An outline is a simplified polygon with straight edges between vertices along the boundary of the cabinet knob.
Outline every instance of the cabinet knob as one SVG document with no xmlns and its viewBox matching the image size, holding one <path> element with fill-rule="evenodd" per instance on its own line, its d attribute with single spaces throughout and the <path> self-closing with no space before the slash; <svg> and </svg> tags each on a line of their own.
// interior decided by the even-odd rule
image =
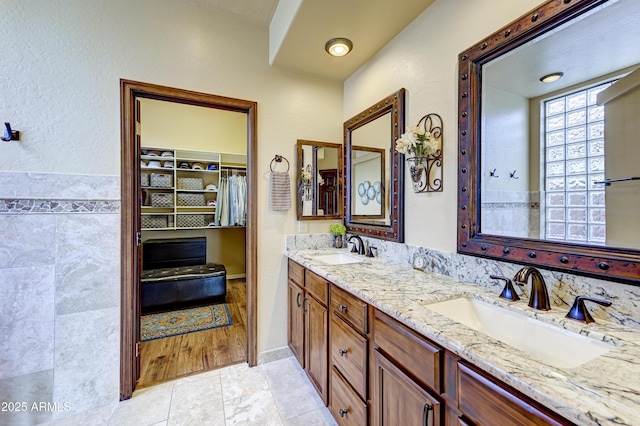
<svg viewBox="0 0 640 426">
<path fill-rule="evenodd" d="M 340 409 L 339 412 L 340 417 L 344 417 L 348 412 L 348 409 Z"/>
<path fill-rule="evenodd" d="M 347 306 L 345 305 L 340 304 L 338 308 L 340 312 L 346 312 L 347 310 Z"/>
<path fill-rule="evenodd" d="M 343 356 L 347 354 L 348 350 L 339 349 L 339 351 L 338 351 L 340 356 Z"/>
</svg>

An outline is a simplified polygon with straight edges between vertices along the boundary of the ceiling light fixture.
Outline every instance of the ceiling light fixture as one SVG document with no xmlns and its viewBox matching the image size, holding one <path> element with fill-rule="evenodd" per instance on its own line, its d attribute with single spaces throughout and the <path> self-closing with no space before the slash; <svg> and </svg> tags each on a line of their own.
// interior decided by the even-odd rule
<svg viewBox="0 0 640 426">
<path fill-rule="evenodd" d="M 564 73 L 562 72 L 555 72 L 557 73 L 552 73 L 544 76 L 540 78 L 540 81 L 544 83 L 551 83 L 556 81 L 563 77 Z"/>
<path fill-rule="evenodd" d="M 325 49 L 330 55 L 338 57 L 347 55 L 353 48 L 353 43 L 349 39 L 345 38 L 334 38 L 325 43 Z"/>
</svg>

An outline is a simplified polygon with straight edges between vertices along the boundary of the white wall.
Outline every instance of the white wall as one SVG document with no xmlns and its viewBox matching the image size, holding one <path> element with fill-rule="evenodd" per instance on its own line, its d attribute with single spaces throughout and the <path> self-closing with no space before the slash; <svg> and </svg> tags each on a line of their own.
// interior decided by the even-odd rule
<svg viewBox="0 0 640 426">
<path fill-rule="evenodd" d="M 481 140 L 484 141 L 481 145 L 483 163 L 482 168 L 482 192 L 489 191 L 518 191 L 525 192 L 529 191 L 529 100 L 521 96 L 491 87 L 484 88 L 482 111 L 483 121 Z M 513 179 L 509 176 L 515 169 L 518 179 Z M 489 172 L 495 169 L 497 177 L 491 177 Z"/>
<path fill-rule="evenodd" d="M 3 66 L 0 75 L 0 117 L 22 132 L 23 141 L 1 144 L 0 170 L 52 173 L 120 176 L 120 103 L 119 80 L 124 78 L 254 101 L 258 101 L 258 177 L 258 352 L 286 346 L 286 263 L 282 255 L 285 234 L 295 233 L 295 208 L 285 212 L 271 212 L 268 207 L 268 184 L 269 163 L 275 154 L 283 154 L 294 166 L 296 139 L 342 141 L 342 84 L 272 67 L 268 63 L 268 29 L 239 21 L 187 3 L 167 0 L 64 0 L 36 1 L 2 0 L 3 23 L 0 27 L 0 47 L 3 53 Z M 102 231 L 105 236 L 118 231 L 111 227 Z M 119 286 L 119 272 L 114 270 L 112 277 Z"/>
<path fill-rule="evenodd" d="M 405 243 L 451 252 L 456 252 L 457 191 L 457 56 L 461 52 L 538 5 L 541 0 L 524 0 L 515 2 L 510 0 L 436 0 L 432 5 L 345 82 L 343 121 L 349 118 L 402 87 L 407 88 L 406 125 L 415 124 L 423 115 L 434 112 L 442 116 L 444 123 L 444 173 L 443 192 L 414 194 L 412 190 L 409 172 L 405 169 Z"/>
</svg>

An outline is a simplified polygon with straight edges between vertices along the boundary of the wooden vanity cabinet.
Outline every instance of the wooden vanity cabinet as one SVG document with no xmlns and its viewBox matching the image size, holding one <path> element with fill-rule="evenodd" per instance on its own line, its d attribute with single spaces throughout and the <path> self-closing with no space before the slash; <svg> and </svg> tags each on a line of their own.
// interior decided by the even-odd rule
<svg viewBox="0 0 640 426">
<path fill-rule="evenodd" d="M 495 425 L 574 425 L 572 423 L 516 390 L 431 341 L 405 325 L 293 261 L 289 259 L 288 288 L 288 345 L 339 425 L 421 425 L 472 426 Z"/>
<path fill-rule="evenodd" d="M 389 426 L 400 425 L 426 425 L 433 426 L 442 424 L 441 415 L 442 409 L 440 400 L 422 387 L 397 366 L 376 350 L 374 356 L 375 393 L 372 399 L 374 403 L 374 425 L 385 425 Z"/>
<path fill-rule="evenodd" d="M 305 367 L 304 360 L 304 340 L 305 336 L 304 329 L 304 314 L 303 310 L 304 288 L 300 287 L 293 281 L 289 278 L 288 283 L 288 327 L 287 331 L 288 339 L 288 345 L 294 356 L 303 368 Z"/>
<path fill-rule="evenodd" d="M 328 308 L 328 291 L 329 283 L 323 278 L 289 259 L 288 298 L 288 344 L 294 355 L 304 370 L 326 405 L 328 401 L 328 325 L 329 321 Z"/>
<path fill-rule="evenodd" d="M 547 425 L 573 425 L 573 424 L 540 404 L 532 400 L 514 389 L 476 368 L 461 360 L 452 354 L 447 353 L 445 388 L 445 398 L 447 402 L 447 425 L 534 425 L 538 426 Z"/>
<path fill-rule="evenodd" d="M 509 425 L 564 425 L 571 424 L 525 397 L 519 395 L 512 389 L 508 389 L 484 374 L 459 362 L 458 367 L 458 406 L 464 418 L 471 419 L 475 425 L 490 425 L 494 424 Z"/>
<path fill-rule="evenodd" d="M 332 285 L 330 292 L 330 308 L 331 314 L 330 337 L 331 378 L 330 409 L 337 423 L 342 426 L 347 425 L 367 425 L 369 421 L 369 334 L 369 305 L 344 290 Z"/>
<path fill-rule="evenodd" d="M 443 403 L 440 394 L 442 387 L 442 361 L 444 350 L 394 319 L 376 309 L 374 318 L 373 331 L 374 352 L 373 371 L 374 391 L 372 397 L 374 425 L 442 425 Z"/>
</svg>

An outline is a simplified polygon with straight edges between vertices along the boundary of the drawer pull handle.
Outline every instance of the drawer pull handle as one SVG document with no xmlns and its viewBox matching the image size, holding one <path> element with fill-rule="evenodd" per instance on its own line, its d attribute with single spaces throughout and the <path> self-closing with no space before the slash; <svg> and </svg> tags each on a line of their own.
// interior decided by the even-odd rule
<svg viewBox="0 0 640 426">
<path fill-rule="evenodd" d="M 347 311 L 347 307 L 348 306 L 340 304 L 338 308 L 340 312 L 345 312 Z"/>
<path fill-rule="evenodd" d="M 302 293 L 298 293 L 296 299 L 298 308 L 299 307 L 301 307 L 300 296 L 301 298 Z"/>
<path fill-rule="evenodd" d="M 341 357 L 347 354 L 348 350 L 347 348 L 347 350 L 339 349 L 339 354 Z"/>
<path fill-rule="evenodd" d="M 339 412 L 340 417 L 344 417 L 348 412 L 348 409 L 340 409 Z"/>
<path fill-rule="evenodd" d="M 429 413 L 432 409 L 431 405 L 426 403 L 423 409 L 423 426 L 428 426 L 428 423 Z"/>
</svg>

